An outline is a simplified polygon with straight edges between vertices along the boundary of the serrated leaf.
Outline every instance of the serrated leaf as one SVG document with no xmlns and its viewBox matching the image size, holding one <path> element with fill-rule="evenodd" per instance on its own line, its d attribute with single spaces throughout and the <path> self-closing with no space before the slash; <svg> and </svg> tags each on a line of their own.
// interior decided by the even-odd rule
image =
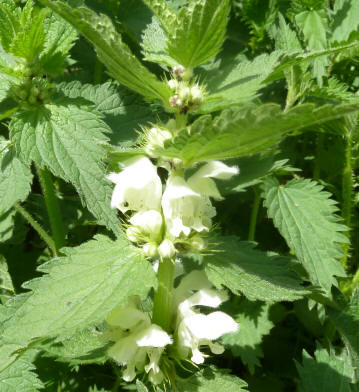
<svg viewBox="0 0 359 392">
<path fill-rule="evenodd" d="M 31 340 L 36 338 L 55 337 L 62 339 L 72 336 L 77 332 L 103 321 L 110 312 L 117 306 L 127 303 L 129 297 L 134 296 L 145 297 L 150 289 L 156 284 L 155 274 L 150 263 L 143 259 L 137 249 L 132 247 L 127 240 L 121 238 L 113 241 L 104 236 L 99 236 L 94 239 L 75 248 L 63 248 L 62 251 L 65 256 L 54 259 L 42 265 L 39 270 L 47 274 L 26 283 L 26 288 L 32 291 L 21 305 L 16 308 L 12 316 L 4 322 L 4 330 L 2 336 L 4 340 L 24 346 Z"/>
<path fill-rule="evenodd" d="M 292 301 L 298 299 L 309 293 L 310 291 L 301 286 L 301 279 L 295 274 L 291 268 L 290 259 L 271 252 L 265 252 L 255 249 L 255 243 L 237 241 L 237 237 L 220 237 L 215 241 L 217 242 L 216 251 L 204 257 L 205 271 L 209 279 L 217 288 L 226 287 L 236 294 L 242 293 L 250 300 L 260 300 L 268 302 L 285 301 Z"/>
<path fill-rule="evenodd" d="M 141 44 L 143 51 L 144 56 L 144 60 L 158 63 L 162 65 L 166 65 L 172 68 L 177 65 L 177 61 L 173 59 L 167 54 L 166 49 L 167 36 L 165 32 L 161 27 L 159 23 L 157 18 L 154 17 L 151 23 L 147 26 L 142 35 L 142 40 Z"/>
<path fill-rule="evenodd" d="M 73 8 L 61 1 L 40 0 L 42 3 L 50 8 L 57 13 L 73 26 L 87 39 L 93 44 L 97 52 L 99 60 L 107 67 L 111 76 L 129 88 L 143 95 L 148 98 L 154 98 L 162 100 L 167 104 L 169 98 L 171 94 L 169 87 L 164 83 L 160 82 L 156 77 L 135 58 L 116 30 L 110 19 L 105 14 L 98 15 L 90 9 L 86 7 Z"/>
<path fill-rule="evenodd" d="M 270 305 L 260 302 L 251 302 L 246 299 L 242 299 L 238 305 L 238 312 L 234 318 L 239 323 L 240 327 L 237 332 L 224 335 L 221 340 L 226 347 L 230 348 L 234 356 L 239 356 L 244 364 L 248 366 L 250 373 L 253 374 L 256 366 L 260 366 L 259 358 L 263 356 L 261 345 L 263 337 L 268 334 L 274 325 L 269 318 Z"/>
<path fill-rule="evenodd" d="M 359 2 L 355 0 L 346 0 L 342 2 L 342 6 L 338 9 L 337 9 L 333 19 L 332 31 L 331 42 L 340 42 L 347 41 L 350 35 L 353 31 L 357 31 L 359 26 Z"/>
<path fill-rule="evenodd" d="M 200 162 L 215 159 L 226 159 L 261 153 L 267 149 L 274 146 L 283 138 L 291 132 L 341 117 L 347 114 L 359 111 L 359 104 L 345 105 L 327 105 L 317 108 L 311 104 L 299 105 L 286 112 L 282 111 L 279 105 L 273 104 L 265 104 L 256 108 L 245 108 L 237 110 L 226 110 L 213 119 L 209 114 L 199 118 L 192 124 L 190 132 L 186 129 L 180 131 L 173 140 L 165 142 L 165 147 L 156 149 L 156 152 L 159 156 L 182 159 L 187 165 L 191 165 L 195 162 Z"/>
<path fill-rule="evenodd" d="M 220 390 L 224 390 L 227 392 L 247 392 L 247 383 L 239 378 L 229 374 L 222 370 L 216 368 L 212 366 L 213 367 L 208 367 L 196 373 L 188 379 L 182 380 L 177 382 L 177 387 L 179 391 L 184 392 L 217 392 Z"/>
<path fill-rule="evenodd" d="M 283 186 L 275 179 L 269 178 L 264 181 L 264 204 L 268 209 L 268 214 L 278 229 L 307 271 L 313 284 L 322 287 L 326 293 L 330 295 L 331 285 L 337 285 L 336 277 L 345 277 L 345 272 L 339 261 L 343 254 L 340 245 L 349 241 L 342 233 L 348 229 L 337 221 L 341 219 L 335 214 L 338 209 L 334 200 L 330 198 L 331 194 L 324 191 L 322 186 L 315 182 L 305 179 L 294 179 Z"/>
<path fill-rule="evenodd" d="M 349 352 L 352 366 L 355 372 L 355 381 L 359 382 L 359 290 L 355 290 L 349 303 L 343 298 L 340 299 L 338 308 L 328 307 L 327 311 L 330 318 L 339 332 Z"/>
<path fill-rule="evenodd" d="M 315 353 L 315 358 L 313 358 L 303 349 L 303 356 L 302 365 L 296 363 L 297 369 L 300 376 L 299 385 L 299 392 L 351 392 L 352 390 L 350 385 L 353 371 L 347 354 L 344 350 L 341 356 L 336 356 L 333 348 L 331 347 L 329 352 L 319 345 Z"/>
<path fill-rule="evenodd" d="M 264 82 L 271 73 L 280 63 L 281 52 L 277 51 L 270 54 L 262 54 L 251 61 L 247 60 L 243 60 L 242 56 L 237 59 L 231 59 L 228 61 L 218 61 L 214 67 L 208 72 L 203 72 L 202 75 L 206 80 L 207 88 L 210 94 L 206 96 L 204 102 L 199 109 L 199 113 L 207 113 L 229 107 L 242 102 L 247 102 L 254 99 L 258 94 L 260 89 L 265 86 Z"/>
<path fill-rule="evenodd" d="M 157 17 L 160 21 L 163 28 L 168 32 L 172 30 L 177 18 L 176 12 L 171 8 L 166 0 L 142 0 L 152 11 Z"/>
<path fill-rule="evenodd" d="M 27 353 L 20 358 L 10 366 L 6 369 L 0 373 L 0 388 L 1 392 L 35 392 L 43 390 L 44 386 L 35 373 L 34 374 L 35 366 L 30 362 L 31 353 Z"/>
<path fill-rule="evenodd" d="M 214 57 L 220 50 L 225 39 L 226 27 L 230 9 L 230 0 L 198 0 L 190 3 L 188 7 L 184 7 L 180 10 L 168 35 L 168 54 L 185 67 L 192 68 L 204 63 Z"/>
<path fill-rule="evenodd" d="M 11 44 L 15 37 L 19 27 L 18 15 L 15 14 L 15 10 L 10 8 L 8 4 L 0 4 L 0 40 L 2 47 L 6 50 L 8 50 Z"/>
<path fill-rule="evenodd" d="M 11 277 L 8 270 L 7 263 L 3 255 L 0 255 L 0 300 L 3 304 L 4 303 L 10 298 L 14 295 L 15 292 Z"/>
<path fill-rule="evenodd" d="M 115 213 L 110 206 L 110 202 L 112 191 L 110 184 L 106 179 L 104 165 L 102 161 L 106 153 L 105 148 L 107 138 L 104 134 L 110 130 L 96 112 L 85 107 L 76 106 L 76 102 L 69 100 L 58 104 L 48 104 L 33 110 L 19 112 L 12 119 L 9 125 L 10 136 L 22 161 L 28 164 L 33 161 L 41 167 L 48 167 L 54 174 L 73 184 L 91 213 L 97 218 L 99 222 L 115 232 L 119 232 L 119 223 Z"/>
<path fill-rule="evenodd" d="M 33 176 L 29 167 L 20 161 L 16 155 L 14 148 L 10 146 L 8 147 L 4 146 L 4 143 L 0 143 L 0 148 L 3 150 L 0 153 L 0 214 L 7 211 L 15 204 L 25 200 L 30 192 Z"/>
<path fill-rule="evenodd" d="M 147 388 L 142 382 L 137 379 L 136 382 L 136 384 L 137 392 L 148 392 L 148 389 Z"/>
</svg>

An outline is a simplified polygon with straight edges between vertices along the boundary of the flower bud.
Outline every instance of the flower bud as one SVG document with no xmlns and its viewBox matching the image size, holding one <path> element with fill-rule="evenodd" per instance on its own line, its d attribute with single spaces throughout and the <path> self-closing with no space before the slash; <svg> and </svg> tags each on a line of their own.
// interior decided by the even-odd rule
<svg viewBox="0 0 359 392">
<path fill-rule="evenodd" d="M 182 85 L 179 90 L 178 94 L 179 98 L 183 101 L 187 101 L 190 96 L 191 91 L 190 88 Z"/>
<path fill-rule="evenodd" d="M 195 85 L 191 87 L 190 95 L 191 97 L 191 101 L 194 103 L 199 105 L 200 104 L 203 102 L 204 92 L 203 94 L 203 89 L 197 84 L 195 84 Z"/>
<path fill-rule="evenodd" d="M 181 107 L 183 104 L 183 102 L 178 95 L 173 95 L 175 96 L 170 97 L 169 102 L 170 106 L 175 107 L 173 108 Z"/>
<path fill-rule="evenodd" d="M 149 258 L 153 258 L 157 256 L 157 245 L 153 243 L 147 243 L 143 246 L 142 251 L 144 256 Z"/>
<path fill-rule="evenodd" d="M 172 79 L 168 81 L 168 83 L 169 87 L 173 90 L 176 90 L 178 86 L 178 81 L 176 79 Z"/>
<path fill-rule="evenodd" d="M 139 212 L 132 216 L 130 220 L 130 223 L 135 226 L 140 233 L 142 233 L 142 237 L 147 237 L 152 239 L 156 241 L 161 234 L 162 228 L 162 223 L 163 221 L 161 213 L 156 210 L 149 210 L 147 211 Z"/>
<path fill-rule="evenodd" d="M 199 236 L 193 236 L 190 240 L 190 244 L 191 248 L 195 250 L 200 251 L 204 250 L 206 246 L 206 243 L 204 239 Z"/>
<path fill-rule="evenodd" d="M 176 251 L 173 242 L 167 239 L 164 239 L 158 248 L 158 251 L 161 258 L 171 258 L 175 255 Z"/>
<path fill-rule="evenodd" d="M 178 66 L 174 66 L 172 71 L 174 75 L 178 80 L 182 80 L 182 78 L 185 73 L 186 69 L 181 65 L 176 65 Z"/>
<path fill-rule="evenodd" d="M 137 227 L 131 226 L 129 227 L 128 227 L 126 231 L 126 235 L 129 240 L 133 242 L 137 242 L 139 241 L 141 237 L 141 233 L 139 229 Z"/>
</svg>

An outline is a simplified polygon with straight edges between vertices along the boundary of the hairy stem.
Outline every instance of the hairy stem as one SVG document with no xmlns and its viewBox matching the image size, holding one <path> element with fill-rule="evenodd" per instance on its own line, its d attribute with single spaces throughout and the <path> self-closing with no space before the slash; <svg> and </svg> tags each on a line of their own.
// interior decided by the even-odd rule
<svg viewBox="0 0 359 392">
<path fill-rule="evenodd" d="M 174 272 L 174 261 L 171 259 L 164 259 L 159 265 L 157 276 L 158 278 L 158 287 L 154 297 L 153 317 L 152 319 L 153 323 L 158 325 L 164 329 L 165 331 L 170 332 L 170 328 L 172 315 L 172 300 L 173 294 Z"/>
<path fill-rule="evenodd" d="M 15 208 L 26 220 L 33 228 L 39 235 L 41 237 L 51 250 L 56 257 L 58 255 L 56 246 L 54 241 L 46 232 L 38 222 L 21 206 L 17 204 L 16 203 Z"/>
<path fill-rule="evenodd" d="M 248 240 L 250 241 L 254 241 L 255 239 L 255 234 L 257 222 L 258 214 L 260 206 L 261 200 L 261 193 L 258 187 L 257 186 L 254 190 L 255 195 L 254 197 L 252 209 L 251 213 L 249 229 Z"/>
<path fill-rule="evenodd" d="M 352 145 L 352 141 L 351 136 L 348 131 L 345 140 L 345 155 L 344 166 L 342 176 L 342 217 L 345 224 L 349 229 L 351 225 L 352 203 L 353 181 L 352 158 L 351 153 Z M 346 269 L 349 252 L 350 243 L 343 245 L 343 250 L 345 255 L 341 261 Z M 347 234 L 350 239 L 349 231 Z"/>
<path fill-rule="evenodd" d="M 102 80 L 104 67 L 103 63 L 99 61 L 98 57 L 96 57 L 96 59 L 94 69 L 93 80 L 94 84 L 101 84 Z"/>
<path fill-rule="evenodd" d="M 56 196 L 52 177 L 50 172 L 45 169 L 41 169 L 37 167 L 37 171 L 45 202 L 48 214 L 53 238 L 56 248 L 57 253 L 66 243 L 65 236 L 65 230 L 61 215 L 60 207 Z"/>
</svg>

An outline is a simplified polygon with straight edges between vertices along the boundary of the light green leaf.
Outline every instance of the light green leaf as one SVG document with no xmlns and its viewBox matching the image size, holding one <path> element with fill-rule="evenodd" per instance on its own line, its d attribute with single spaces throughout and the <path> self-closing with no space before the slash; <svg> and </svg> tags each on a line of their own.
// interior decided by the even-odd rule
<svg viewBox="0 0 359 392">
<path fill-rule="evenodd" d="M 156 284 L 156 278 L 151 264 L 144 260 L 136 248 L 132 247 L 128 241 L 122 238 L 113 241 L 103 235 L 96 238 L 75 248 L 62 248 L 64 256 L 53 260 L 41 266 L 39 270 L 47 274 L 26 283 L 24 287 L 32 290 L 23 303 L 15 309 L 14 314 L 4 322 L 4 330 L 2 336 L 4 341 L 26 345 L 34 338 L 55 337 L 62 339 L 73 336 L 77 332 L 103 321 L 110 312 L 117 306 L 126 304 L 129 297 L 134 296 L 145 297 L 150 289 Z"/>
<path fill-rule="evenodd" d="M 350 34 L 354 31 L 358 31 L 359 23 L 359 2 L 355 0 L 344 0 L 340 8 L 336 10 L 336 14 L 334 16 L 333 24 L 331 28 L 332 30 L 331 42 L 339 42 L 348 41 Z"/>
<path fill-rule="evenodd" d="M 307 271 L 313 284 L 322 287 L 328 295 L 330 295 L 331 285 L 337 285 L 336 277 L 345 277 L 345 272 L 339 260 L 343 255 L 340 244 L 348 242 L 348 238 L 341 233 L 348 229 L 337 221 L 341 219 L 335 214 L 338 209 L 334 200 L 330 198 L 330 193 L 323 191 L 323 187 L 316 182 L 305 179 L 295 179 L 282 186 L 276 179 L 269 178 L 264 181 L 264 204 L 268 209 L 268 214 L 278 229 Z"/>
<path fill-rule="evenodd" d="M 159 156 L 183 159 L 186 165 L 191 166 L 195 162 L 200 162 L 215 159 L 226 159 L 261 153 L 267 149 L 274 146 L 283 138 L 291 132 L 341 117 L 347 114 L 359 111 L 359 104 L 345 105 L 327 105 L 317 108 L 311 104 L 299 105 L 284 113 L 278 104 L 265 104 L 256 108 L 245 108 L 237 110 L 226 110 L 213 119 L 209 114 L 199 118 L 194 122 L 189 133 L 187 129 L 182 130 L 173 140 L 165 141 L 165 148 L 159 148 L 155 151 Z"/>
<path fill-rule="evenodd" d="M 6 369 L 0 373 L 0 392 L 36 392 L 44 389 L 44 385 L 38 378 L 36 374 L 34 373 L 35 367 L 30 360 L 32 353 L 27 353 L 20 358 L 10 366 Z"/>
<path fill-rule="evenodd" d="M 158 63 L 162 65 L 166 65 L 171 68 L 177 65 L 177 61 L 176 61 L 169 56 L 166 51 L 166 45 L 167 37 L 165 31 L 161 27 L 159 23 L 157 18 L 154 17 L 151 23 L 147 26 L 142 35 L 142 40 L 141 44 L 143 51 L 144 56 L 144 60 Z"/>
<path fill-rule="evenodd" d="M 119 232 L 119 222 L 114 211 L 110 206 L 112 188 L 106 179 L 104 165 L 102 161 L 105 155 L 105 145 L 108 138 L 103 134 L 111 131 L 99 117 L 95 110 L 77 106 L 71 101 L 64 101 L 59 104 L 49 104 L 32 110 L 20 112 L 13 117 L 9 125 L 10 137 L 13 141 L 20 158 L 24 162 L 28 164 L 33 161 L 41 167 L 48 167 L 54 174 L 73 184 L 91 213 L 97 218 L 99 222 L 115 232 Z"/>
<path fill-rule="evenodd" d="M 242 293 L 250 300 L 260 300 L 268 302 L 285 301 L 292 301 L 300 298 L 309 293 L 310 291 L 301 286 L 301 280 L 291 268 L 291 259 L 276 254 L 272 252 L 263 252 L 254 248 L 255 244 L 248 242 L 239 242 L 236 237 L 220 237 L 215 239 L 217 244 L 215 252 L 204 257 L 205 271 L 209 279 L 217 288 L 226 287 L 236 294 Z"/>
<path fill-rule="evenodd" d="M 249 370 L 253 374 L 256 366 L 260 366 L 259 358 L 263 356 L 261 345 L 263 337 L 268 334 L 274 325 L 269 318 L 270 305 L 260 302 L 251 302 L 246 299 L 242 299 L 237 306 L 239 310 L 234 319 L 239 323 L 240 327 L 237 332 L 224 335 L 221 340 L 223 344 L 231 349 L 234 356 L 239 356 L 244 364 L 248 366 Z"/>
<path fill-rule="evenodd" d="M 3 304 L 4 303 L 10 298 L 14 295 L 15 292 L 11 277 L 9 273 L 6 261 L 3 255 L 0 255 L 0 300 Z"/>
<path fill-rule="evenodd" d="M 216 368 L 212 366 L 213 367 L 208 367 L 196 373 L 188 379 L 182 380 L 177 382 L 177 387 L 179 391 L 184 392 L 217 392 L 222 390 L 228 392 L 246 392 L 247 383 L 239 378 L 229 374 L 222 370 Z"/>
<path fill-rule="evenodd" d="M 312 10 L 308 11 L 305 11 L 295 16 L 295 21 L 302 32 L 307 42 L 308 48 L 310 51 L 321 50 L 327 48 L 327 39 L 326 34 L 328 27 L 328 23 L 326 13 L 324 10 Z M 322 77 L 326 74 L 326 66 L 329 64 L 328 57 L 321 57 L 313 60 L 313 75 L 318 81 L 321 86 Z"/>
<path fill-rule="evenodd" d="M 99 60 L 107 67 L 111 76 L 129 88 L 149 98 L 162 100 L 167 105 L 172 90 L 166 84 L 161 82 L 146 68 L 142 65 L 130 51 L 126 44 L 122 40 L 111 21 L 105 14 L 98 15 L 90 9 L 86 7 L 73 8 L 61 1 L 40 0 L 42 3 L 50 8 L 61 16 L 69 23 L 75 27 L 81 34 L 93 44 L 97 52 Z"/>
<path fill-rule="evenodd" d="M 313 358 L 303 349 L 303 356 L 302 365 L 296 363 L 297 369 L 300 376 L 299 387 L 299 392 L 351 392 L 352 390 L 350 385 L 353 371 L 347 354 L 344 350 L 341 356 L 336 356 L 333 348 L 330 348 L 330 353 L 319 345 L 315 353 L 315 358 Z"/>
<path fill-rule="evenodd" d="M 31 189 L 31 184 L 33 176 L 28 165 L 22 163 L 16 155 L 13 146 L 6 146 L 6 142 L 0 140 L 0 164 L 0 214 L 5 212 L 10 209 L 13 205 L 26 199 Z"/>
<path fill-rule="evenodd" d="M 136 383 L 137 392 L 148 392 L 148 390 L 146 386 L 139 380 L 137 378 Z"/>
<path fill-rule="evenodd" d="M 163 28 L 168 32 L 172 30 L 177 18 L 176 12 L 171 8 L 166 0 L 142 0 L 152 11 L 160 21 Z"/>
<path fill-rule="evenodd" d="M 337 298 L 338 302 L 338 308 L 328 307 L 327 311 L 330 318 L 339 332 L 349 352 L 352 366 L 355 371 L 355 381 L 359 382 L 359 290 L 356 290 L 353 294 L 351 301 L 349 303 L 343 298 Z"/>
<path fill-rule="evenodd" d="M 11 44 L 14 39 L 19 28 L 19 19 L 18 21 L 19 13 L 14 11 L 15 9 L 10 8 L 8 4 L 0 4 L 0 40 L 2 47 L 6 50 L 8 50 Z"/>
<path fill-rule="evenodd" d="M 218 61 L 213 69 L 208 72 L 202 72 L 201 75 L 206 80 L 207 88 L 210 94 L 205 97 L 205 102 L 199 107 L 199 112 L 204 113 L 215 111 L 243 102 L 247 102 L 254 99 L 258 94 L 260 89 L 265 86 L 264 82 L 268 77 L 280 63 L 281 52 L 277 51 L 270 54 L 262 54 L 251 61 L 247 60 L 243 60 L 243 55 L 237 59 L 230 59 L 228 62 Z"/>
<path fill-rule="evenodd" d="M 286 22 L 284 16 L 279 12 L 278 17 L 279 24 L 278 27 L 272 26 L 272 35 L 275 40 L 275 46 L 277 50 L 283 50 L 287 52 L 297 51 L 302 49 L 301 45 L 296 33 L 291 28 Z"/>
<path fill-rule="evenodd" d="M 180 64 L 186 67 L 193 68 L 206 62 L 215 56 L 220 50 L 225 39 L 226 29 L 230 8 L 230 0 L 198 0 L 190 3 L 189 7 L 184 7 L 179 11 L 168 35 L 168 54 Z"/>
</svg>

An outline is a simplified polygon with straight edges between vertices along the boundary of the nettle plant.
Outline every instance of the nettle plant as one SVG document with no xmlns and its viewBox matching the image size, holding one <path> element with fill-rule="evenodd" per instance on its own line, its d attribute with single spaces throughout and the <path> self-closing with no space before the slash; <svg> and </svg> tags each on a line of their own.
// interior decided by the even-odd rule
<svg viewBox="0 0 359 392">
<path fill-rule="evenodd" d="M 357 113 L 359 109 L 357 61 L 359 52 L 359 6 L 357 0 L 267 0 L 140 0 L 67 1 L 26 1 L 0 0 L 0 116 L 1 120 L 0 211 L 0 299 L 0 391 L 207 391 L 357 391 L 359 374 L 359 307 L 356 228 Z"/>
</svg>

